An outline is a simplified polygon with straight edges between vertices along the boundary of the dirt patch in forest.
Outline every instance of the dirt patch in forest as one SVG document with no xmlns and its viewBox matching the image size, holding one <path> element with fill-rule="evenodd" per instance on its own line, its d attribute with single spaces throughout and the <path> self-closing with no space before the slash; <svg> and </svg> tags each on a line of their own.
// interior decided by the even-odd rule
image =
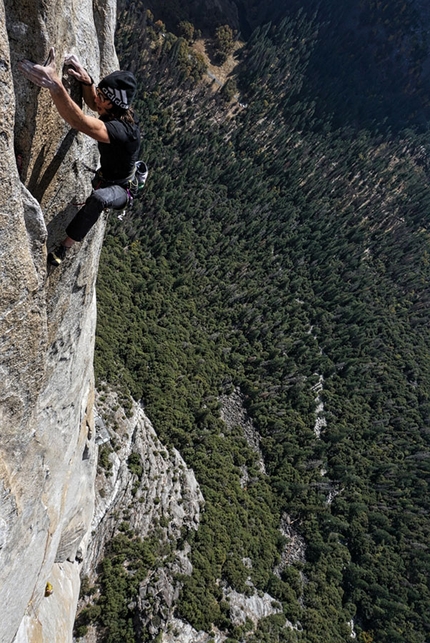
<svg viewBox="0 0 430 643">
<path fill-rule="evenodd" d="M 217 86 L 220 87 L 224 84 L 238 63 L 238 59 L 237 52 L 243 47 L 245 43 L 239 41 L 235 42 L 235 46 L 233 52 L 228 57 L 224 64 L 219 66 L 211 62 L 213 58 L 212 47 L 211 42 L 200 38 L 199 40 L 195 41 L 192 46 L 194 50 L 203 56 L 207 65 L 209 78 L 215 77 Z"/>
</svg>

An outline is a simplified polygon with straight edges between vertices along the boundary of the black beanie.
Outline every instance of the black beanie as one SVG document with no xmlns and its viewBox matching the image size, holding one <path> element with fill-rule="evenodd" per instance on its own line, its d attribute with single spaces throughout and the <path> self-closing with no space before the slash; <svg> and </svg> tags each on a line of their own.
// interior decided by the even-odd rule
<svg viewBox="0 0 430 643">
<path fill-rule="evenodd" d="M 127 71 L 115 71 L 101 80 L 98 86 L 105 96 L 115 105 L 123 109 L 128 109 L 136 91 L 136 80 L 133 74 Z"/>
</svg>

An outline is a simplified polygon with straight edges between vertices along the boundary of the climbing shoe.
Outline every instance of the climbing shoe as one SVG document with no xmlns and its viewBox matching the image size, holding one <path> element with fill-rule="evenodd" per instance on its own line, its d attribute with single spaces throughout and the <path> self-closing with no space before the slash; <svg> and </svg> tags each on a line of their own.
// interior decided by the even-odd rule
<svg viewBox="0 0 430 643">
<path fill-rule="evenodd" d="M 60 244 L 57 248 L 48 254 L 48 263 L 54 266 L 59 266 L 62 262 L 65 259 L 68 248 Z"/>
</svg>

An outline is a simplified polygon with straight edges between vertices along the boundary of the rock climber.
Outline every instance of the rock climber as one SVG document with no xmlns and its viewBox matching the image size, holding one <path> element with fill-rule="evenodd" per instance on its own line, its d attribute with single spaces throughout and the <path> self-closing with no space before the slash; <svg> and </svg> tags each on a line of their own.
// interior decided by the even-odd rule
<svg viewBox="0 0 430 643">
<path fill-rule="evenodd" d="M 64 62 L 69 68 L 67 73 L 81 83 L 84 100 L 88 107 L 99 114 L 98 118 L 86 115 L 70 97 L 56 71 L 54 49 L 51 48 L 46 63 L 41 65 L 25 60 L 19 63 L 19 68 L 26 77 L 38 86 L 49 90 L 53 101 L 61 117 L 73 128 L 89 136 L 97 141 L 100 155 L 100 168 L 96 173 L 92 181 L 93 191 L 66 229 L 66 237 L 57 248 L 48 254 L 48 261 L 51 265 L 59 266 L 65 258 L 68 249 L 82 240 L 96 222 L 104 208 L 122 209 L 127 205 L 129 197 L 128 189 L 133 178 L 140 147 L 140 132 L 130 105 L 136 90 L 136 81 L 134 75 L 127 71 L 115 71 L 101 80 L 97 87 L 89 74 L 74 54 L 66 55 Z"/>
</svg>

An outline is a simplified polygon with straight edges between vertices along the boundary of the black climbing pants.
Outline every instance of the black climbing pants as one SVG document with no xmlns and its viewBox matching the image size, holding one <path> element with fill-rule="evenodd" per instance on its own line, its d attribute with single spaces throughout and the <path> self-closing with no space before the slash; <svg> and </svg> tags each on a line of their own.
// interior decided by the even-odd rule
<svg viewBox="0 0 430 643">
<path fill-rule="evenodd" d="M 96 222 L 104 209 L 109 208 L 120 210 L 126 206 L 128 199 L 128 195 L 127 190 L 119 185 L 113 185 L 102 187 L 93 191 L 86 201 L 84 206 L 77 213 L 66 229 L 67 235 L 73 240 L 78 242 L 82 240 Z"/>
</svg>

